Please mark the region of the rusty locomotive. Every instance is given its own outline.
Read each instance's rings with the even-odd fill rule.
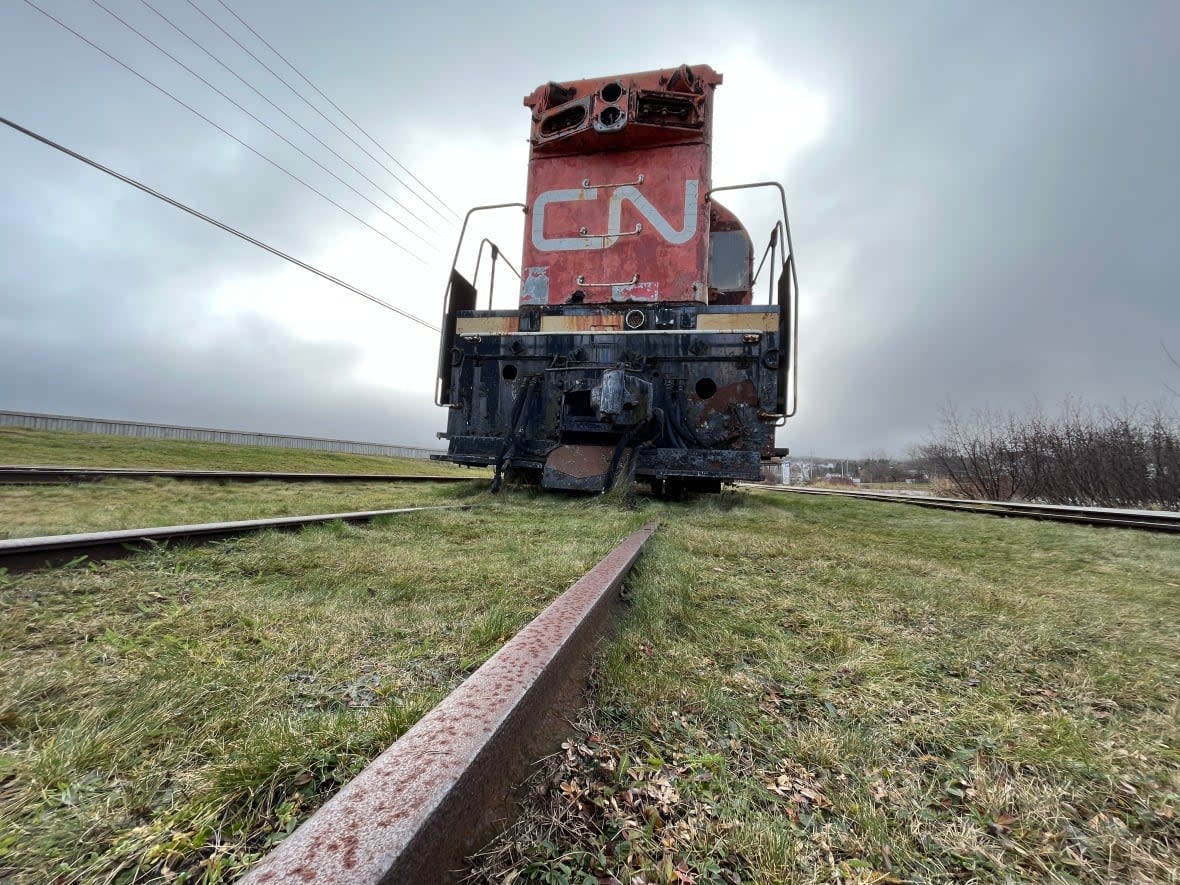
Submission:
[[[713,92],[723,78],[709,67],[684,65],[674,69],[542,85],[523,100],[532,113],[527,202],[473,208],[464,219],[455,265],[473,212],[520,206],[527,217],[520,271],[519,309],[478,309],[479,264],[490,247],[492,284],[501,251],[486,239],[480,245],[471,282],[452,265],[445,301],[435,403],[448,408],[446,461],[496,467],[495,489],[505,470],[538,481],[547,488],[602,492],[624,474],[650,483],[659,494],[718,490],[725,481],[760,479],[760,461],[785,451],[775,449],[775,431],[796,409],[797,285],[785,193],[774,181],[714,187],[711,178]],[[719,192],[746,188],[777,188],[776,215],[781,211],[756,272],[753,243],[743,224],[714,197]],[[769,267],[768,303],[754,304],[754,289],[763,266]]]

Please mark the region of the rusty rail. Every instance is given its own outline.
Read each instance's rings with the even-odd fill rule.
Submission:
[[[1180,513],[1124,509],[965,499],[900,494],[883,492],[807,488],[788,486],[770,486],[743,482],[745,488],[759,488],[769,491],[837,497],[846,497],[894,503],[909,504],[928,508],[1048,521],[1065,522],[1100,527],[1113,527],[1172,533],[1180,533]]]
[[[364,522],[381,516],[405,514],[440,509],[468,509],[471,505],[438,505],[430,506],[298,516],[214,523],[169,526],[0,540],[0,568],[13,572],[24,571],[75,560],[83,556],[93,560],[116,558],[151,545],[167,542],[189,543],[231,537],[270,528],[285,529],[335,521]]]
[[[460,866],[505,819],[514,786],[530,764],[547,750],[563,723],[558,707],[572,704],[580,693],[583,669],[625,577],[656,527],[653,523],[631,535],[571,587],[274,850],[241,881],[246,885],[408,883],[440,883],[458,879]]]
[[[482,478],[477,475],[472,477],[449,475],[442,476],[418,475],[241,471],[138,468],[104,468],[0,465],[0,484],[47,484],[93,482],[114,478],[144,479],[167,478],[186,480],[239,482],[273,481],[286,482],[461,482]]]

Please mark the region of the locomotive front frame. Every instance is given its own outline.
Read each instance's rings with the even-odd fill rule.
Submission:
[[[709,68],[682,68],[571,84],[547,84],[525,100],[535,111],[529,202],[472,208],[465,217],[445,296],[435,403],[448,407],[447,452],[440,460],[496,468],[496,487],[504,469],[537,479],[547,488],[602,492],[625,470],[661,491],[718,490],[723,482],[761,479],[761,461],[785,452],[774,447],[774,432],[796,409],[797,286],[784,190],[773,181],[708,189],[711,90],[722,79]],[[476,287],[455,269],[470,219],[475,212],[516,206],[527,213],[520,309],[478,310]],[[777,188],[782,211],[756,274],[750,240],[740,222],[713,198],[720,191],[755,187]],[[608,225],[593,232],[573,214],[600,198],[610,207]],[[769,253],[772,304],[752,304],[754,286]],[[659,176],[682,188],[683,218],[664,208],[672,202]],[[607,98],[606,109],[623,108],[618,117],[592,111]],[[547,187],[574,176],[581,187]],[[492,281],[500,249],[491,243]],[[693,178],[675,177],[686,163]]]

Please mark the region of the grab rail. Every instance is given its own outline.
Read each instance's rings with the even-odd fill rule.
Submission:
[[[451,337],[448,333],[448,319],[451,313],[451,301],[454,284],[457,273],[456,268],[466,230],[472,215],[478,212],[510,208],[527,209],[526,204],[519,202],[491,204],[474,207],[468,210],[464,217],[445,290],[441,325],[443,333],[440,337],[440,347],[439,366],[434,401],[437,406],[448,405],[444,400],[444,369]],[[465,286],[474,289],[472,285],[463,280]]]
[[[799,289],[795,264],[795,253],[789,220],[785,190],[779,182],[765,181],[712,188],[705,196],[707,201],[716,192],[769,187],[775,189],[779,192],[782,214],[781,223],[785,238],[785,253],[782,266],[789,279],[786,296],[788,314],[791,330],[790,364],[788,368],[791,378],[791,389],[790,408],[783,412],[783,420],[796,415],[798,398],[798,367],[797,363],[798,343],[798,307]],[[781,310],[783,306],[783,295],[780,284],[779,304]],[[772,280],[772,294],[774,289]]]

